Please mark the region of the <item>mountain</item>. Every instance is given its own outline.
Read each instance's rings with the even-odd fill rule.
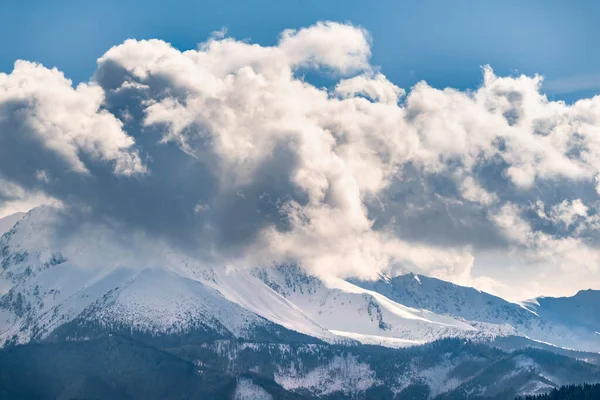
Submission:
[[[237,377],[222,372],[204,368],[159,349],[122,336],[110,335],[95,340],[55,343],[33,344],[11,348],[0,352],[0,398],[5,399],[114,399],[255,399],[300,399],[304,397],[286,391],[274,382],[251,373],[241,374]]]
[[[99,253],[98,257],[107,258],[101,249],[107,246],[104,232],[93,232],[57,245],[52,239],[56,210],[44,206],[31,211],[0,239],[0,281],[7,291],[0,296],[0,343],[26,343],[31,340],[44,340],[61,326],[67,324],[78,332],[85,332],[95,326],[113,329],[121,328],[152,335],[190,334],[195,331],[216,337],[233,337],[247,339],[278,331],[290,336],[291,332],[330,342],[355,341],[399,346],[414,345],[446,337],[474,337],[482,331],[455,319],[428,311],[410,308],[348,282],[340,281],[336,287],[329,287],[315,277],[310,277],[298,267],[282,266],[266,269],[242,270],[210,269],[189,260],[164,253],[153,267],[142,265],[124,265],[123,258],[116,258],[116,265],[94,261],[93,266],[84,266],[90,254]],[[125,261],[135,264],[140,262],[134,257]]]
[[[600,304],[600,291],[588,289],[580,291],[575,295],[571,297],[562,297],[558,298],[546,297],[541,297],[524,302],[525,306],[543,319],[570,326],[578,327],[587,330],[591,331],[600,336],[600,314],[597,310],[597,305]]]
[[[426,398],[513,398],[516,394],[537,393],[559,386],[564,382],[575,383],[600,380],[600,367],[537,349],[526,349],[508,353],[482,344],[460,339],[443,339],[428,344],[407,348],[393,349],[374,346],[344,346],[327,344],[307,346],[299,344],[285,346],[284,358],[280,357],[281,352],[268,345],[235,346],[226,350],[227,357],[238,370],[251,369],[269,377],[286,389],[306,395],[324,397],[348,397],[356,394],[368,398],[417,398],[422,395]]]
[[[99,398],[110,399],[333,399],[347,398],[370,399],[512,399],[517,394],[536,394],[561,385],[600,380],[600,367],[544,351],[527,349],[509,353],[484,345],[457,339],[445,339],[424,345],[398,349],[364,345],[356,345],[255,342],[242,342],[235,340],[219,340],[172,347],[146,343],[133,335],[108,334],[94,339],[20,345],[0,350],[0,398],[15,399]]]
[[[592,308],[595,292],[582,292],[571,298],[542,298],[519,305],[480,291],[420,275],[411,274],[369,282],[353,280],[323,281],[292,264],[242,269],[208,267],[168,247],[155,244],[140,248],[127,245],[127,236],[97,227],[82,226],[78,235],[56,235],[63,211],[41,206],[21,217],[0,239],[0,364],[13,366],[0,381],[0,398],[170,398],[323,398],[510,398],[515,395],[542,393],[561,385],[600,381],[600,355],[588,351],[597,349],[596,318]],[[136,391],[143,379],[153,380],[152,385]],[[96,363],[91,354],[101,354]]]
[[[70,243],[65,249],[49,249],[49,223],[55,216],[52,209],[39,208],[30,212],[12,229],[0,238],[0,282],[9,289],[0,294],[0,343],[21,343],[43,340],[60,332],[64,337],[65,325],[70,328],[69,334],[79,338],[96,330],[124,330],[149,335],[198,336],[220,338],[236,337],[248,339],[268,335],[293,337],[311,335],[303,340],[317,340],[321,337],[333,340],[334,335],[303,315],[298,309],[262,284],[262,290],[253,290],[245,292],[252,298],[245,302],[242,293],[253,285],[242,275],[232,277],[220,276],[208,270],[193,270],[198,276],[165,266],[160,268],[114,266],[110,264],[84,268],[71,258],[71,254],[87,254],[102,238],[87,236],[82,243]],[[259,314],[252,302],[270,306]],[[274,322],[265,317],[272,317],[271,313],[276,313],[278,318],[273,317]]]
[[[395,347],[419,344],[445,337],[473,337],[480,333],[477,329],[461,321],[434,313],[426,310],[407,307],[380,294],[340,280],[327,286],[317,278],[309,276],[296,266],[282,265],[273,268],[253,270],[253,274],[274,290],[297,306],[315,321],[335,334],[351,338],[367,344],[383,344]]]
[[[354,284],[385,296],[392,300],[410,307],[428,310],[435,313],[463,320],[474,327],[480,327],[482,323],[498,327],[503,326],[514,335],[521,335],[534,340],[550,343],[556,346],[594,352],[600,351],[600,318],[594,310],[600,299],[600,291],[584,291],[571,298],[540,298],[528,302],[523,305],[511,302],[473,288],[461,286],[434,278],[412,273],[391,278],[383,277],[376,281],[370,282],[354,280]]]
[[[581,385],[569,385],[553,390],[549,393],[537,395],[519,396],[516,400],[592,400],[600,398],[600,384],[595,384],[593,385],[587,384]]]
[[[519,394],[535,394],[544,393],[558,386],[572,383],[597,382],[600,378],[597,368],[592,368],[586,363],[536,349],[524,349],[510,353],[509,357],[504,357],[483,369],[476,377],[460,385],[455,389],[443,394],[439,399],[467,399],[475,397],[484,397],[490,399],[498,399],[513,398]]]
[[[16,213],[0,218],[0,235],[1,235],[10,230],[25,214],[26,213],[18,212],[20,213]]]

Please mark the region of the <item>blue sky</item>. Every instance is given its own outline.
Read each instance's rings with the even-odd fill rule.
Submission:
[[[128,38],[160,38],[182,49],[193,48],[211,32],[226,26],[230,35],[239,39],[246,38],[264,45],[275,43],[282,29],[307,26],[319,20],[349,21],[364,27],[373,35],[373,64],[378,65],[389,78],[401,87],[408,87],[420,80],[427,80],[432,86],[466,88],[477,86],[481,81],[480,66],[489,63],[499,75],[514,74],[516,70],[527,74],[540,73],[546,77],[548,94],[552,98],[570,101],[596,94],[600,89],[600,55],[595,44],[600,32],[597,18],[600,13],[600,3],[592,1],[579,1],[576,8],[569,1],[464,1],[392,1],[384,0],[375,2],[330,0],[252,1],[229,0],[213,1],[134,1],[130,0],[80,1],[24,1],[6,0],[0,6],[0,71],[9,72],[16,58],[37,61],[49,67],[56,66],[74,81],[86,81],[95,70],[96,59],[112,46]]]

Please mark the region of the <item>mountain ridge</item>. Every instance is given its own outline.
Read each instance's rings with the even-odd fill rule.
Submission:
[[[65,243],[52,240],[52,224],[58,214],[51,208],[43,207],[31,211],[0,237],[0,348],[0,358],[9,351],[42,343],[55,345],[58,352],[67,343],[97,341],[115,334],[172,354],[199,367],[218,371],[229,383],[228,396],[274,396],[255,381],[264,378],[266,386],[285,396],[381,398],[450,398],[479,397],[508,398],[513,395],[542,393],[563,384],[580,383],[580,379],[600,381],[599,335],[591,331],[597,319],[584,320],[594,306],[596,291],[586,291],[569,298],[544,298],[522,306],[472,288],[417,274],[383,277],[376,281],[342,280],[325,282],[294,264],[242,269],[205,267],[186,257],[158,248],[154,262],[129,263],[137,258],[107,255],[99,260],[96,255],[113,246],[105,231],[90,231]],[[80,385],[65,391],[96,390],[102,394],[108,390],[104,382],[81,376]],[[560,363],[572,366],[576,372],[555,368]],[[564,315],[574,303],[579,312]]]

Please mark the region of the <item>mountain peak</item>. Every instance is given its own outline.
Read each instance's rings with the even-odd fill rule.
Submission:
[[[414,273],[411,273],[414,279],[420,284],[422,284],[421,280],[418,274],[417,274],[413,272]]]

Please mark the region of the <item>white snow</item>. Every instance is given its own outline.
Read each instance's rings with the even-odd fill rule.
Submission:
[[[211,280],[207,281],[206,285],[211,285],[216,289],[227,299],[267,319],[288,329],[326,340],[334,340],[333,335],[326,329],[320,325],[296,305],[273,290],[251,274],[245,271],[237,270],[215,270]]]
[[[339,336],[346,337],[358,341],[363,344],[378,345],[386,347],[395,348],[400,348],[407,347],[424,344],[424,341],[412,340],[390,337],[372,335],[358,334],[360,333],[329,330],[333,333]]]
[[[529,395],[536,395],[546,393],[555,387],[543,381],[536,380],[532,380],[534,381],[529,381],[526,385],[522,386],[519,391],[522,396]]]
[[[378,383],[374,371],[372,371],[368,364],[358,362],[353,356],[348,356],[344,357],[336,356],[326,365],[315,368],[305,373],[292,369],[280,370],[276,373],[274,378],[276,382],[286,389],[291,390],[306,389],[317,395],[324,396],[337,392],[341,392],[347,395],[364,391]]]
[[[0,236],[1,236],[6,232],[13,228],[13,227],[25,214],[26,213],[18,212],[20,213],[16,213],[0,218]]]
[[[449,376],[450,372],[456,367],[456,362],[451,362],[447,360],[431,368],[422,368],[421,366],[413,364],[408,372],[404,375],[399,377],[398,382],[398,386],[394,391],[399,392],[412,383],[417,382],[422,382],[428,385],[431,391],[431,398],[454,389],[464,382],[463,381]]]
[[[198,322],[202,322],[219,330],[220,326],[213,325],[217,322],[239,337],[243,337],[248,326],[257,326],[264,325],[264,321],[255,314],[227,300],[218,292],[200,282],[185,278],[168,271],[153,269],[146,269],[140,273],[122,289],[116,293],[114,302],[101,309],[97,314],[97,318],[106,323],[115,322],[123,323],[141,331],[159,332],[174,331],[184,331],[190,326]]]
[[[600,319],[595,318],[594,308],[600,295],[593,291],[579,292],[578,297],[560,299],[540,298],[520,303],[512,303],[498,297],[479,291],[426,276],[419,276],[419,282],[415,278],[415,274],[399,275],[390,281],[382,280],[371,282],[355,282],[360,286],[375,291],[389,299],[414,308],[422,308],[467,323],[478,331],[474,338],[491,338],[498,336],[517,335],[552,344],[556,346],[587,351],[600,351],[600,341],[594,331],[586,327],[600,326]],[[568,310],[576,306],[579,311],[573,316]],[[473,337],[468,333],[460,336]],[[569,301],[573,307],[565,306]]]
[[[393,345],[421,343],[446,337],[477,334],[477,329],[462,321],[423,310],[412,309],[392,301],[379,293],[367,290],[342,280],[328,282],[328,286],[316,278],[307,276],[295,267],[280,267],[275,269],[263,270],[258,275],[280,290],[287,299],[320,325],[334,332],[343,332],[340,336],[351,338],[366,343],[382,342],[389,346]],[[391,338],[384,341],[379,338]]]
[[[233,397],[234,400],[272,400],[273,397],[261,387],[255,384],[251,379],[241,378],[237,380],[237,385]]]
[[[53,248],[49,237],[52,233],[50,227],[56,216],[56,211],[49,207],[40,207],[26,215],[9,237],[3,238],[11,254],[27,254],[22,261],[10,264],[7,270],[0,271],[0,281],[7,290],[12,289],[13,303],[21,302],[24,315],[19,316],[10,310],[2,310],[0,317],[0,344],[17,334],[19,342],[28,342],[35,331],[43,337],[60,325],[70,321],[82,314],[104,325],[125,324],[134,329],[156,332],[169,332],[185,330],[192,324],[201,323],[219,330],[227,329],[238,337],[244,337],[248,329],[265,325],[267,321],[251,311],[228,300],[217,290],[198,280],[190,279],[177,268],[170,269],[167,261],[162,268],[119,267],[110,262],[103,266],[99,259],[94,266],[80,266],[65,257],[57,265],[48,265],[48,261],[67,248],[65,254],[76,261],[97,250],[89,248],[107,244],[101,231],[96,237],[92,235],[82,238],[75,238],[62,249]],[[166,261],[177,259],[165,256]]]

